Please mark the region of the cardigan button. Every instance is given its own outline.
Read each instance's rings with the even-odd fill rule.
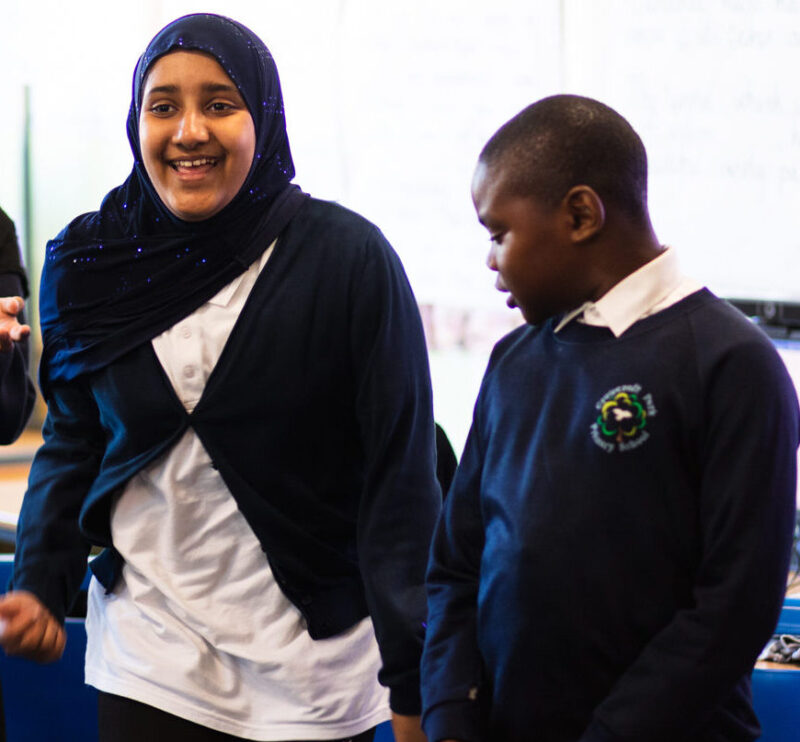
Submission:
[[[311,604],[313,602],[311,596],[307,595],[303,595],[302,597],[301,595],[300,601],[301,605],[307,606]]]

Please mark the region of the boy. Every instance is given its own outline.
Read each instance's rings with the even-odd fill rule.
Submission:
[[[791,381],[768,339],[732,307],[678,273],[674,252],[657,242],[646,207],[646,153],[639,137],[619,114],[595,100],[561,94],[532,104],[501,128],[482,150],[472,184],[474,206],[492,241],[488,262],[511,306],[518,306],[528,324],[507,335],[494,349],[476,404],[472,429],[434,540],[429,571],[429,621],[423,664],[424,727],[430,741],[563,742],[753,741],[760,731],[750,701],[749,671],[774,627],[782,601],[793,525],[798,427],[797,402]]]

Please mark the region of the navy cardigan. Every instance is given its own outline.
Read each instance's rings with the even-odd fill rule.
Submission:
[[[441,498],[435,475],[434,429],[427,355],[417,306],[398,258],[377,228],[341,206],[310,199],[286,229],[252,292],[193,412],[185,412],[148,342],[103,369],[67,383],[44,383],[48,405],[44,445],[35,457],[19,523],[14,586],[36,594],[61,619],[81,582],[90,543],[108,547],[91,565],[106,590],[112,590],[122,565],[111,540],[110,507],[130,477],[168,450],[192,426],[261,543],[278,584],[305,617],[311,637],[325,638],[343,631],[368,614],[372,617],[383,660],[380,681],[391,688],[391,708],[400,713],[419,712],[419,665],[425,618],[424,573],[429,542]]]

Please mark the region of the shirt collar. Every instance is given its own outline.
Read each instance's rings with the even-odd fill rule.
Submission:
[[[677,288],[681,281],[677,255],[672,248],[666,247],[661,254],[621,280],[596,302],[589,301],[569,312],[560,320],[555,329],[557,333],[575,318],[580,319],[587,324],[608,327],[617,338],[637,321],[651,313],[661,300]]]

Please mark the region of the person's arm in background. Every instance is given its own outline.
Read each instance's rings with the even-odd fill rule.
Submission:
[[[24,323],[22,312],[24,303],[21,297],[23,293],[23,283],[21,277],[15,273],[0,274],[0,444],[11,444],[21,433],[32,411],[35,399],[35,391],[28,372],[30,327]]]
[[[29,360],[29,342],[30,328],[26,325],[22,311],[24,304],[22,299],[28,295],[26,277],[19,250],[19,244],[14,223],[4,211],[0,208],[0,444],[10,444],[21,434],[33,408],[35,397],[35,391],[28,372]]]
[[[400,742],[424,740],[420,724],[420,665],[426,613],[424,578],[432,532],[442,499],[435,473],[435,450],[432,396],[426,346],[418,307],[397,256],[377,229],[369,237],[364,249],[363,271],[355,281],[351,307],[351,351],[356,377],[356,408],[366,468],[358,521],[358,546],[366,597],[384,663],[378,679],[389,688],[395,738]]]

